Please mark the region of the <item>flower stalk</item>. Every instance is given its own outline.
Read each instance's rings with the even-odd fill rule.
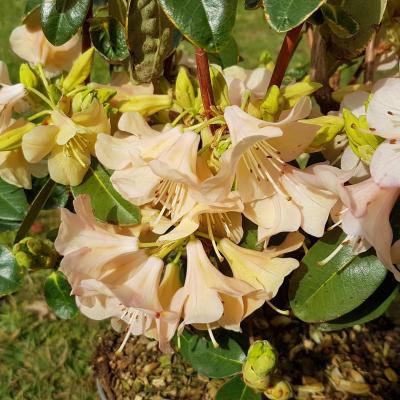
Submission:
[[[200,90],[205,113],[207,118],[211,118],[212,114],[211,107],[215,105],[210,76],[209,67],[209,63],[207,54],[204,50],[200,48],[196,48],[195,56],[196,58],[197,72],[199,83]]]

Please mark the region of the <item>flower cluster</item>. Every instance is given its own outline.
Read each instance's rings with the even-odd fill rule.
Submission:
[[[26,25],[16,29],[10,37],[14,51],[30,63],[21,65],[20,83],[11,85],[4,63],[0,71],[0,178],[14,185],[30,189],[32,176],[48,175],[57,183],[72,186],[81,185],[94,157],[111,172],[111,184],[124,199],[140,208],[142,222],[137,225],[115,225],[94,218],[90,196],[82,195],[74,199],[74,213],[64,208],[61,213],[61,224],[55,247],[63,257],[60,269],[67,277],[81,312],[93,319],[111,318],[114,328],[127,330],[123,346],[130,335],[145,334],[158,340],[162,350],[169,351],[172,337],[187,325],[208,331],[214,341],[212,330],[219,327],[240,332],[242,320],[275,297],[286,276],[299,266],[298,259],[285,255],[302,247],[304,235],[323,237],[329,217],[346,233],[346,240],[320,264],[328,261],[347,243],[357,255],[372,246],[383,264],[400,280],[400,240],[394,243],[390,213],[400,194],[400,103],[397,97],[400,79],[392,78],[377,82],[371,92],[355,91],[343,97],[340,112],[321,117],[308,96],[320,86],[305,80],[282,87],[269,87],[270,73],[265,67],[249,71],[236,66],[223,70],[213,66],[210,70],[216,104],[207,117],[202,106],[197,82],[183,66],[180,70],[174,86],[167,84],[155,94],[153,85],[136,85],[125,75],[117,74],[110,85],[88,84],[94,49],[81,54],[71,67],[63,58],[70,61],[81,44],[78,36],[59,48],[52,47],[37,28]],[[256,226],[254,246],[246,245],[249,224]],[[316,152],[320,162],[305,166],[303,160],[311,159]],[[282,237],[279,245],[272,245],[278,234]]]

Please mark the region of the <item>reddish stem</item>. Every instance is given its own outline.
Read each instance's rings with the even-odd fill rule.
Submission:
[[[91,46],[90,34],[89,29],[90,31],[90,20],[93,16],[93,4],[92,2],[89,6],[88,12],[82,28],[82,53],[83,53],[88,50]]]
[[[370,84],[372,83],[374,79],[375,65],[375,60],[376,52],[375,48],[376,42],[376,37],[377,33],[378,32],[374,31],[368,44],[365,51],[364,75],[364,83],[366,84]]]
[[[214,100],[209,69],[209,64],[207,54],[204,50],[200,48],[196,48],[195,57],[196,55],[197,74],[199,82],[200,91],[204,108],[205,113],[207,118],[210,118],[212,115],[211,107],[215,105]]]
[[[269,84],[269,88],[274,85],[280,87],[280,86],[285,75],[286,70],[288,66],[300,37],[301,32],[303,25],[303,23],[287,32],[286,34],[279,53],[273,73]]]

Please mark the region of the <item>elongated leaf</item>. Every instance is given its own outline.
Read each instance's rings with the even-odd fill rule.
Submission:
[[[101,220],[117,224],[127,225],[138,224],[140,221],[140,211],[137,207],[121,197],[121,196],[113,187],[110,181],[110,176],[103,166],[95,160],[91,165],[90,169],[84,180],[80,185],[72,187],[71,189],[75,197],[81,194],[86,194],[90,195],[95,216]]]
[[[311,248],[303,259],[300,266],[291,277],[289,290],[291,307],[298,318],[306,322],[321,322],[333,320],[350,312],[362,304],[368,297],[372,295],[385,279],[387,271],[374,254],[369,252],[357,256],[352,255],[351,246],[344,246],[329,262],[322,266],[317,263],[331,254],[344,240],[345,235],[338,229],[328,233]]]
[[[23,239],[28,233],[30,228],[34,222],[37,217],[39,213],[44,207],[52,192],[56,184],[56,183],[49,178],[46,183],[39,192],[31,204],[29,210],[20,227],[16,235],[15,239],[15,243],[16,243]]]
[[[231,39],[231,33],[235,20],[238,0],[187,0],[182,7],[182,0],[159,0],[165,12],[175,25],[187,39],[197,46],[205,49],[210,52],[217,52],[222,49]]]
[[[73,35],[77,33],[78,29],[82,26],[86,18],[91,0],[43,0],[41,7],[41,23],[43,31],[47,39],[55,46],[59,46],[71,39]]]
[[[0,245],[0,296],[7,295],[14,292],[19,289],[22,285],[22,281],[23,275],[22,270],[15,261],[14,257],[9,249],[5,245]]]
[[[331,21],[326,21],[320,28],[322,34],[327,43],[327,51],[341,61],[346,60],[351,60],[360,55],[365,48],[373,32],[380,23],[382,19],[386,6],[387,0],[344,0],[340,6],[353,21],[358,24],[358,29],[356,33],[350,37],[343,38],[340,34],[338,35],[336,31],[331,29],[332,25]]]
[[[196,334],[191,334],[186,331],[180,337],[180,352],[183,358],[187,361],[200,373],[212,378],[221,378],[233,375],[241,372],[243,362],[246,356],[239,344],[231,338],[225,336],[218,339],[219,347],[214,349],[212,342],[204,337]]]
[[[91,41],[96,50],[108,61],[112,63],[120,63],[129,57],[129,52],[126,41],[124,28],[120,22],[113,18],[109,17],[107,18],[96,18],[91,21],[90,32]]]
[[[359,25],[357,21],[346,12],[342,7],[338,6],[334,6],[330,4],[324,4],[321,8],[323,14],[327,22],[331,29],[338,37],[343,38],[349,38],[357,33],[359,29]]]
[[[249,387],[245,384],[240,376],[236,376],[228,381],[221,387],[217,393],[215,400],[261,400],[262,398],[261,393],[256,393]]]
[[[209,59],[211,63],[215,63],[219,65],[224,68],[237,64],[239,59],[239,52],[237,44],[234,38],[232,36],[226,45],[219,50],[219,52],[215,54],[211,53],[209,55]]]
[[[127,1],[125,0],[108,0],[108,3],[109,15],[118,21],[123,25],[125,25],[126,21],[127,13]]]
[[[68,282],[64,276],[60,271],[53,271],[47,278],[44,285],[44,289],[45,297],[46,301],[49,306],[58,317],[62,319],[68,319],[72,318],[77,315],[78,311],[75,301],[75,297],[71,295],[71,288]]]
[[[327,0],[263,0],[265,9],[268,15],[268,21],[273,29],[279,32],[285,32],[299,25],[303,22],[321,6]]]
[[[128,46],[131,54],[131,58],[134,68],[135,78],[140,82],[149,82],[161,76],[163,71],[164,60],[170,55],[173,49],[173,32],[174,28],[166,16],[157,0],[149,0],[143,1],[131,0],[129,4],[127,24]]]
[[[331,331],[366,323],[375,319],[383,315],[390,305],[392,303],[399,293],[399,286],[397,281],[389,274],[380,287],[362,304],[351,312],[342,316],[339,318],[319,325],[319,329],[323,331]]]
[[[24,191],[22,188],[19,188],[9,184],[0,178],[0,220],[12,222],[13,221],[21,221],[24,217],[28,209],[28,205]]]

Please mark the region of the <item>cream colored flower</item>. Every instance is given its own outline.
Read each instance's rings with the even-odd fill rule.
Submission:
[[[246,316],[253,312],[263,304],[266,300],[270,300],[275,297],[286,276],[299,266],[299,262],[293,258],[281,258],[276,256],[280,254],[301,246],[302,240],[297,242],[294,247],[292,243],[285,248],[278,251],[258,251],[244,248],[235,244],[228,239],[222,239],[218,245],[221,252],[226,258],[232,270],[234,277],[247,283],[259,291],[254,294],[246,296]]]
[[[25,157],[28,162],[36,163],[48,156],[48,165],[50,176],[54,181],[66,185],[79,185],[90,166],[91,156],[94,152],[94,147],[98,133],[110,134],[110,124],[105,111],[101,104],[95,99],[91,104],[86,110],[75,113],[70,117],[58,111],[52,111],[50,125],[41,125],[36,127],[30,132],[24,135],[22,142],[22,149]]]
[[[5,181],[15,186],[27,189],[31,189],[32,185],[31,178],[32,175],[36,177],[44,177],[48,172],[46,163],[44,162],[33,164],[26,161],[22,152],[21,148],[16,148],[18,149],[7,151],[0,151],[0,177]],[[0,133],[0,139],[2,134],[6,134],[10,131],[19,128],[21,128],[28,125],[28,130],[30,125],[35,126],[23,120],[18,120],[11,125],[4,131]]]
[[[73,62],[79,55],[81,51],[81,37],[77,34],[64,44],[60,46],[53,46],[46,38],[41,28],[39,19],[32,19],[26,25],[22,25],[14,29],[10,36],[10,41],[11,47],[16,55],[34,65],[41,64],[50,77],[59,74],[65,70],[69,70]]]
[[[210,262],[199,239],[190,240],[186,247],[187,257],[187,271],[184,286],[177,291],[172,301],[173,309],[177,309],[182,308],[183,320],[180,326],[180,332],[185,325],[192,324],[208,325],[208,327],[217,325],[234,330],[240,330],[240,323],[243,317],[244,310],[242,297],[254,291],[253,287],[237,279],[225,276]]]

